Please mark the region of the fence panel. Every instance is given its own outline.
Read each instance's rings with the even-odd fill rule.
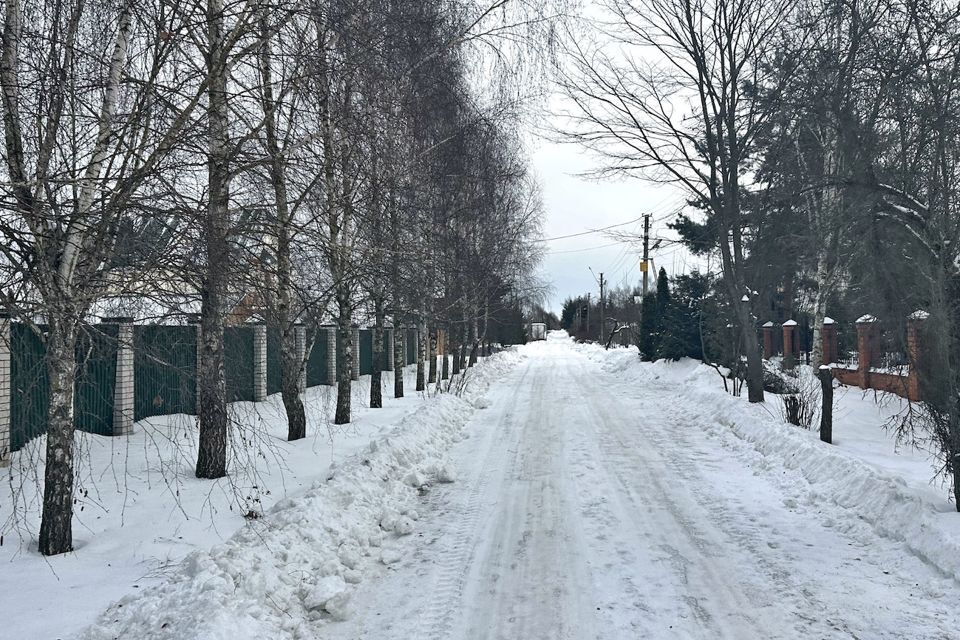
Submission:
[[[134,419],[139,420],[153,416],[183,413],[196,415],[197,330],[195,326],[149,326],[134,326]]]
[[[373,368],[373,331],[369,329],[361,329],[359,332],[359,371],[360,375],[371,375]]]
[[[227,402],[255,401],[254,384],[254,336],[252,327],[226,327],[224,335],[225,360],[227,392]]]
[[[405,336],[406,364],[414,364],[417,360],[417,352],[418,348],[417,341],[417,329],[406,329]]]
[[[279,329],[271,328],[267,328],[267,391],[268,395],[280,392],[282,383],[281,340],[281,333]]]
[[[321,329],[317,333],[311,349],[307,362],[307,386],[310,387],[324,384],[328,384],[327,376],[328,366],[327,353],[328,349],[327,336],[327,329]]]
[[[82,328],[77,340],[76,355],[77,363],[74,406],[75,426],[81,430],[102,435],[113,435],[113,424],[114,394],[116,381],[118,324],[101,324]]]
[[[47,425],[47,407],[49,400],[49,381],[45,363],[45,346],[42,338],[33,331],[28,325],[20,323],[11,323],[10,330],[11,412],[11,451],[18,451],[30,440],[45,433]]]

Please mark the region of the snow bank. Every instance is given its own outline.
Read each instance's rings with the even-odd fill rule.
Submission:
[[[716,371],[696,361],[641,363],[634,349],[603,350],[593,345],[579,345],[580,349],[620,379],[640,384],[669,386],[672,395],[679,395],[683,411],[691,417],[708,433],[728,443],[734,435],[741,446],[746,442],[762,459],[754,465],[756,472],[782,476],[784,469],[796,471],[807,483],[802,489],[808,502],[815,505],[831,505],[850,517],[836,518],[835,527],[855,534],[855,529],[866,524],[880,535],[901,542],[914,554],[954,579],[960,580],[960,516],[942,494],[932,490],[928,484],[935,471],[929,459],[898,454],[892,438],[882,427],[882,420],[876,422],[872,438],[880,441],[874,449],[887,451],[883,457],[821,442],[816,431],[808,431],[782,423],[767,406],[748,404],[744,398],[735,398],[724,392]],[[848,401],[876,407],[872,397],[861,397]],[[834,433],[843,433],[844,421],[835,416]]]
[[[251,522],[229,540],[206,551],[195,551],[171,571],[167,582],[116,602],[80,637],[92,640],[123,638],[238,640],[246,638],[315,638],[316,626],[324,620],[349,617],[349,592],[373,563],[391,564],[404,558],[402,538],[416,527],[418,496],[434,482],[450,482],[454,477],[445,460],[447,450],[461,438],[461,430],[475,409],[473,400],[482,397],[490,384],[523,357],[514,352],[503,352],[486,359],[469,371],[470,381],[463,396],[442,395],[403,420],[392,432],[332,469],[328,480],[319,482],[300,496],[280,501],[260,519]]]

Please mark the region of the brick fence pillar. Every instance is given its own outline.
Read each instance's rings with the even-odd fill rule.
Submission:
[[[920,376],[922,364],[922,325],[929,316],[926,311],[918,310],[908,316],[907,331],[907,346],[909,359],[908,382],[908,400],[917,402],[921,400],[921,391]]]
[[[830,318],[825,318],[821,329],[822,349],[822,365],[826,365],[839,361],[838,343],[838,336],[837,327],[835,321]]]
[[[355,381],[360,379],[360,331],[358,327],[352,327],[352,334],[353,361],[351,371],[351,379]]]
[[[762,326],[763,352],[763,359],[770,359],[774,354],[774,341],[773,336],[774,324],[771,322],[767,322]]]
[[[793,319],[785,321],[782,326],[783,338],[783,369],[788,370],[793,369],[799,355],[797,323]]]
[[[10,321],[6,314],[0,314],[0,467],[5,467],[10,464],[11,432],[10,415],[11,399],[10,340],[11,336]]]
[[[135,385],[133,336],[134,330],[132,318],[112,319],[118,325],[113,417],[113,436],[130,435],[133,431],[134,413]]]
[[[253,330],[254,372],[253,371],[254,385],[254,401],[259,402],[266,400],[267,396],[267,327],[264,325],[254,325]]]
[[[296,324],[294,328],[295,351],[300,370],[298,381],[298,390],[300,394],[304,393],[307,387],[306,345],[306,327],[301,324]]]
[[[877,318],[869,314],[860,317],[856,322],[858,350],[858,371],[861,389],[870,389],[870,371],[875,355],[878,326]]]

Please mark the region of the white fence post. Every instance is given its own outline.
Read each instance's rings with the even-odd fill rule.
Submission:
[[[267,327],[264,325],[254,325],[253,330],[254,372],[254,401],[259,402],[266,400],[267,396]]]
[[[133,431],[135,394],[134,332],[134,326],[131,318],[119,318],[111,320],[117,323],[117,344],[113,418],[113,436],[130,435]]]

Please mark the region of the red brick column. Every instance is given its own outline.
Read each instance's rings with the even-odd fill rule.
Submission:
[[[822,365],[827,365],[839,361],[838,345],[838,333],[835,321],[825,317],[821,332],[822,346]]]
[[[767,322],[762,326],[763,348],[763,359],[769,359],[774,356],[773,324],[772,322]]]
[[[870,380],[870,369],[875,355],[876,334],[878,330],[878,321],[874,316],[868,315],[864,315],[856,321],[856,325],[858,342],[858,371],[861,389],[868,389]]]
[[[923,323],[930,316],[927,312],[919,310],[908,316],[907,331],[907,346],[910,365],[908,373],[908,400],[913,401],[921,401],[920,377],[920,369],[922,365],[922,340],[921,331]]]
[[[799,344],[796,320],[788,320],[782,324],[783,338],[783,369],[788,370],[793,368],[799,355]]]

